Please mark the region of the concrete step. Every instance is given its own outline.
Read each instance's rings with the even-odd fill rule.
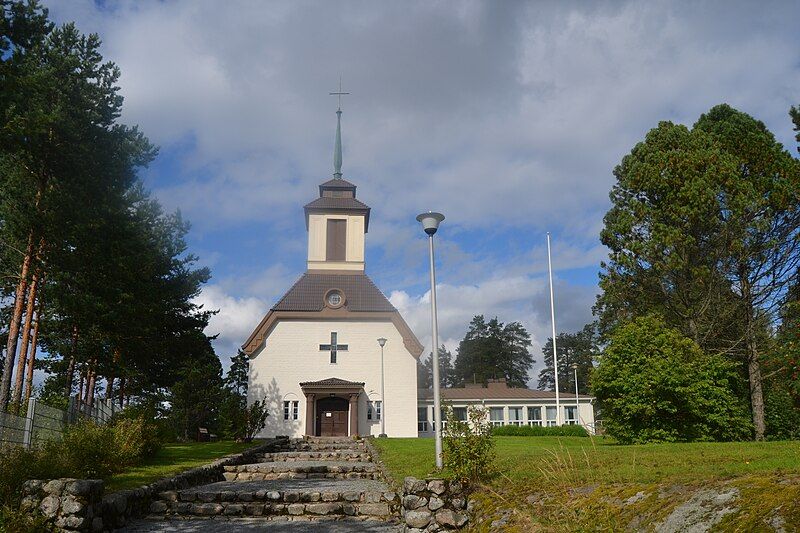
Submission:
[[[355,516],[388,518],[399,509],[399,496],[390,490],[385,483],[373,480],[319,480],[299,479],[290,480],[219,482],[188,489],[160,493],[150,509],[152,515],[198,517],[224,516]]]
[[[379,479],[381,475],[375,463],[346,461],[337,462],[331,461],[295,461],[291,462],[279,461],[233,466],[225,466],[223,475],[226,481],[240,481],[284,479]]]
[[[371,460],[370,454],[364,450],[358,449],[345,450],[311,451],[289,451],[283,452],[267,453],[256,456],[256,462],[277,462],[282,461],[289,462],[314,460],[315,461],[348,461],[367,462]]]

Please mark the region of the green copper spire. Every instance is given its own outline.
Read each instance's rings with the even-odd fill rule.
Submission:
[[[342,175],[341,169],[342,165],[342,156],[341,133],[341,116],[342,112],[339,108],[336,113],[337,115],[337,124],[335,140],[334,157],[334,178],[341,179]]]
[[[341,169],[342,165],[342,155],[341,132],[341,96],[351,94],[347,92],[342,92],[341,78],[340,77],[339,90],[340,91],[328,93],[331,95],[336,95],[338,98],[338,107],[336,112],[337,116],[337,126],[335,139],[334,156],[334,178],[341,179],[342,175]]]

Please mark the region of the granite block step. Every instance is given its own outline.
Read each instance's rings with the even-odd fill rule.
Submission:
[[[372,480],[306,480],[293,480],[219,482],[188,489],[160,493],[150,510],[153,515],[206,517],[215,516],[344,516],[389,517],[399,508],[399,497],[383,482]]]
[[[301,479],[306,478],[315,479],[376,479],[380,477],[378,468],[374,463],[364,462],[342,461],[338,462],[330,461],[300,461],[290,462],[278,461],[225,467],[223,475],[227,481],[241,481],[279,479]]]
[[[319,451],[294,451],[267,453],[255,456],[257,462],[275,462],[282,461],[289,462],[314,460],[315,461],[348,461],[367,462],[371,460],[371,456],[367,451],[360,449],[343,449],[341,450]]]

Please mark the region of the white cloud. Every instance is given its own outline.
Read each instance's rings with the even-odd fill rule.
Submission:
[[[522,323],[531,335],[532,343],[531,352],[537,362],[530,373],[530,385],[535,386],[535,380],[542,365],[541,347],[551,335],[551,325],[549,307],[549,286],[545,277],[517,276],[487,280],[476,285],[459,285],[437,284],[437,302],[440,343],[445,344],[454,354],[460,340],[464,337],[469,323],[475,315],[482,314],[488,318],[497,317],[504,323],[515,321]],[[590,310],[596,292],[591,288],[575,288],[555,280],[556,307],[556,320],[558,331],[576,331],[592,319]],[[425,347],[425,353],[430,352],[431,342],[430,290],[419,296],[413,296],[404,291],[393,291],[389,297],[392,304],[399,310]]]
[[[252,274],[213,281],[198,298],[210,307],[223,309],[209,327],[221,353],[231,353],[294,277],[284,252],[302,255],[303,239],[299,206],[312,198],[317,184],[330,175],[335,103],[327,94],[342,76],[351,95],[344,100],[344,172],[359,185],[359,196],[374,208],[367,249],[379,259],[367,265],[393,291],[392,299],[418,333],[429,330],[425,296],[416,293],[427,269],[425,245],[412,216],[434,207],[448,215],[439,243],[442,337],[451,345],[460,339],[472,314],[498,315],[502,321],[522,320],[539,343],[549,335],[544,232],[555,232],[553,259],[555,271],[596,266],[605,254],[597,239],[617,163],[660,119],[690,123],[713,105],[725,101],[763,120],[788,147],[795,145],[786,111],[800,100],[800,69],[797,62],[798,3],[696,2],[515,3],[507,2],[227,2],[224,7],[210,0],[72,1],[50,5],[57,20],[76,20],[81,30],[101,33],[105,55],[121,66],[126,121],[137,124],[178,161],[174,174],[153,184],[159,197],[169,208],[180,207],[200,233],[231,226],[246,235],[255,224],[271,230],[253,238],[270,239],[271,255],[265,251]],[[557,284],[559,330],[575,330],[589,319],[595,287]],[[212,256],[218,263],[237,259]],[[265,273],[257,269],[277,264]]]
[[[250,297],[236,298],[226,293],[217,285],[212,284],[204,287],[200,295],[196,298],[195,303],[200,304],[207,310],[218,310],[219,312],[212,317],[205,331],[208,335],[219,335],[213,344],[217,353],[227,367],[227,362],[231,356],[236,354],[238,349],[243,343],[269,308],[270,304],[258,298]]]

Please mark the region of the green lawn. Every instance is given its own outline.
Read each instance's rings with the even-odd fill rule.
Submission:
[[[498,469],[503,480],[522,481],[528,484],[540,482],[578,484],[608,482],[621,482],[654,483],[658,482],[683,483],[713,479],[722,479],[749,474],[780,471],[800,473],[800,441],[772,442],[694,443],[637,445],[625,446],[614,444],[610,439],[571,437],[495,437]],[[383,460],[396,479],[401,481],[405,476],[423,477],[434,470],[434,439],[411,439],[376,439],[375,444],[380,449]]]
[[[800,523],[800,441],[662,444],[621,446],[609,439],[572,437],[495,437],[497,474],[488,486],[480,488],[474,497],[478,503],[477,531],[492,531],[491,522],[501,516],[510,517],[506,531],[579,531],[645,529],[662,521],[693,494],[704,489],[723,491],[733,488],[739,491],[736,510],[715,526],[714,531],[760,531],[778,509],[787,524]],[[375,444],[397,483],[406,476],[424,477],[434,471],[434,441],[430,439],[375,439]],[[624,503],[633,496],[635,503]]]
[[[255,443],[239,443],[231,441],[219,441],[203,443],[172,443],[164,445],[152,458],[148,459],[141,464],[113,476],[106,484],[106,492],[110,492],[139,487],[164,477],[168,477],[188,469],[204,465],[224,456],[240,452],[259,444]]]

